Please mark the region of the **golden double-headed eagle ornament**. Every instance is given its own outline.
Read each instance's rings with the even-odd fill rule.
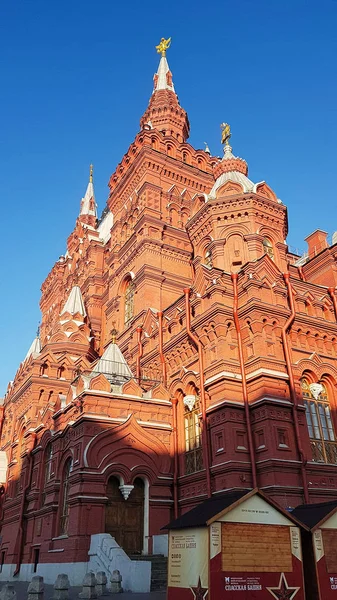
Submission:
[[[222,123],[220,127],[222,131],[221,143],[227,145],[229,145],[229,140],[231,136],[230,125],[226,123]]]
[[[166,52],[169,47],[170,47],[171,43],[171,37],[167,39],[163,38],[161,38],[160,44],[156,46],[157,53],[161,54],[162,57],[166,56]]]

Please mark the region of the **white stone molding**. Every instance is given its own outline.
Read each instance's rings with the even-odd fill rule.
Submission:
[[[194,395],[185,395],[183,399],[184,406],[188,406],[187,407],[191,412],[194,407],[196,400],[196,396]]]
[[[125,500],[127,500],[132,490],[134,489],[134,485],[129,485],[123,484],[119,486],[119,490],[120,490]]]
[[[317,400],[319,396],[324,390],[324,388],[322,384],[318,383],[313,383],[309,385],[309,387],[310,391],[315,399],[316,400]]]

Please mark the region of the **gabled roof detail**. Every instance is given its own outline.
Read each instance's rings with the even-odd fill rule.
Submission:
[[[73,315],[78,313],[84,317],[86,316],[86,312],[82,295],[81,290],[79,286],[75,285],[72,289],[62,311],[61,310],[60,316],[68,312]]]
[[[121,351],[116,343],[111,342],[96,365],[92,368],[92,373],[103,373],[107,379],[111,380],[124,381],[133,378],[133,375]]]
[[[259,490],[255,489],[250,491],[244,489],[240,490],[231,490],[220,495],[214,495],[170,523],[161,529],[182,529],[192,527],[199,527],[209,525],[214,521],[220,519],[225,513],[230,511],[243,502],[255,496],[259,497],[267,503],[289,521],[298,524],[302,524],[293,513],[289,513]]]
[[[26,355],[24,360],[26,360],[32,355],[33,359],[34,358],[40,354],[41,350],[41,344],[39,336],[35,337]]]
[[[298,506],[292,511],[291,515],[312,529],[327,520],[329,516],[336,512],[337,508],[337,500],[334,500],[326,502],[311,504],[303,504]]]

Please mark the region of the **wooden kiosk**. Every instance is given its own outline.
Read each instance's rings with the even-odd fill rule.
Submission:
[[[304,600],[304,588],[300,528],[298,520],[280,508],[257,489],[248,493],[244,491],[237,491],[214,496],[172,522],[166,527],[169,531],[168,593],[167,600],[273,600]]]
[[[302,540],[304,563],[304,572],[306,596],[306,600],[331,600],[337,598],[337,501],[332,501],[323,503],[304,505],[298,506],[291,514],[311,530],[309,532],[302,528]]]

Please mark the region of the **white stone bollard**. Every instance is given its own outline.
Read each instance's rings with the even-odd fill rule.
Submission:
[[[88,572],[85,576],[83,582],[83,586],[82,591],[79,595],[79,598],[91,600],[89,599],[97,599],[96,583],[96,578],[93,572]]]
[[[54,586],[54,591],[53,595],[52,600],[69,600],[69,592],[70,584],[69,579],[67,574],[62,573],[57,576]]]
[[[123,592],[122,583],[122,577],[119,570],[113,570],[110,580],[111,584],[111,592],[114,593],[119,593]]]
[[[28,600],[43,600],[44,594],[44,584],[43,577],[41,576],[34,576],[31,581],[28,587]]]
[[[99,571],[101,572],[97,572],[96,577],[97,584],[96,587],[97,594],[100,598],[100,596],[105,596],[109,595],[109,593],[107,589],[107,580],[106,573],[103,571]]]
[[[17,595],[14,586],[10,584],[5,584],[1,590],[0,595],[0,600],[16,600]]]

